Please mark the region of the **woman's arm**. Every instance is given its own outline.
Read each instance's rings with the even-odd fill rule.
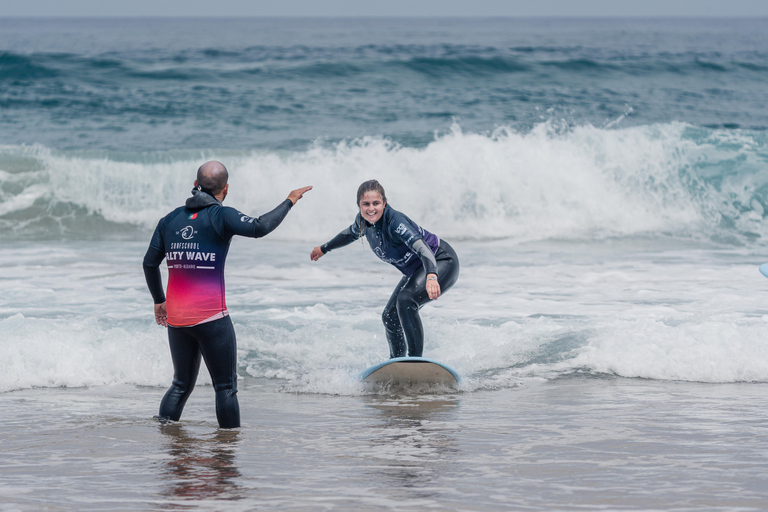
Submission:
[[[436,259],[430,248],[427,245],[421,238],[412,243],[411,249],[418,255],[421,260],[425,270],[428,275],[431,274],[438,275]]]
[[[310,257],[312,261],[316,261],[325,254],[330,251],[350,244],[356,240],[360,239],[362,235],[361,226],[362,220],[359,214],[355,217],[355,222],[326,243],[316,247],[311,252]]]
[[[310,257],[312,261],[316,261],[325,254],[330,251],[350,244],[361,237],[359,233],[355,228],[354,230],[355,225],[352,225],[337,235],[332,239],[326,243],[316,247],[311,252]]]
[[[437,279],[438,275],[437,264],[436,259],[430,248],[427,245],[421,238],[412,243],[412,249],[420,258],[426,272],[426,289],[431,300],[437,299],[441,294],[440,286]]]

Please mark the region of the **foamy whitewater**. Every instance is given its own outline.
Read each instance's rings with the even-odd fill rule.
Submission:
[[[458,290],[424,311],[430,334],[427,354],[451,364],[468,376],[468,389],[515,385],[521,375],[551,377],[578,370],[635,377],[713,382],[768,381],[768,353],[763,348],[763,278],[756,272],[765,235],[761,189],[768,185],[768,173],[758,165],[766,143],[757,136],[710,131],[705,137],[684,123],[616,130],[579,127],[562,134],[546,123],[523,135],[503,129],[488,135],[462,133],[459,127],[423,148],[407,148],[377,137],[291,153],[207,154],[228,162],[234,173],[227,203],[256,215],[270,209],[293,187],[308,183],[317,187],[295,209],[280,229],[263,241],[235,241],[228,266],[228,303],[241,327],[241,366],[245,375],[286,378],[290,389],[345,394],[358,392],[354,373],[387,355],[378,315],[399,276],[358,243],[315,264],[308,261],[309,250],[349,224],[355,215],[355,186],[371,175],[388,184],[390,203],[461,248],[462,278]],[[139,264],[147,243],[132,241],[187,197],[193,160],[140,163],[61,154],[39,147],[6,148],[5,158],[15,158],[19,169],[2,177],[19,192],[6,194],[4,265],[3,330],[10,357],[3,364],[1,389],[119,383],[163,385],[169,372],[162,332],[147,322],[148,302]],[[714,180],[701,170],[713,165],[729,166],[729,173]]]
[[[768,259],[768,138],[765,127],[768,44],[766,20],[463,20],[218,20],[217,38],[200,31],[200,20],[0,20],[0,390],[1,510],[159,510],[174,506],[197,510],[763,510],[767,499],[768,281],[756,269]],[[213,158],[230,168],[230,192],[224,203],[256,216],[273,208],[298,186],[314,185],[275,232],[262,240],[234,239],[227,263],[227,302],[238,337],[239,392],[244,427],[235,433],[216,429],[210,378],[204,372],[179,424],[159,428],[151,418],[173,375],[165,330],[155,325],[140,263],[157,220],[188,198],[196,167]],[[425,356],[448,364],[465,377],[459,389],[398,390],[365,388],[355,377],[389,355],[380,314],[400,275],[359,242],[311,263],[308,253],[354,221],[358,183],[374,177],[384,184],[391,205],[452,244],[461,259],[461,276],[453,289],[423,309]]]

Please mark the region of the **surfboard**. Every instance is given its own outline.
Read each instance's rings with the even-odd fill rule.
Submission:
[[[764,276],[768,277],[768,263],[762,263],[764,264],[760,265],[759,270]]]
[[[359,380],[369,384],[390,385],[395,385],[399,386],[424,384],[429,385],[442,385],[454,387],[461,382],[461,378],[457,372],[445,364],[430,359],[419,357],[401,357],[391,359],[379,364],[370,367],[360,373]]]

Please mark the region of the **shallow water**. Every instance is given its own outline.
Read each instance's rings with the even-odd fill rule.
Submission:
[[[26,246],[4,249],[3,273],[4,393],[0,394],[3,510],[157,510],[172,507],[207,510],[496,510],[503,508],[530,510],[762,510],[766,501],[767,371],[765,288],[749,251],[683,246],[678,242],[622,240],[602,243],[454,243],[465,262],[459,285],[421,312],[429,332],[425,354],[454,366],[466,379],[458,391],[420,394],[367,390],[354,380],[357,372],[387,356],[377,312],[398,276],[389,267],[363,259],[364,248],[353,246],[311,264],[301,244],[263,241],[236,243],[228,261],[229,305],[238,335],[242,428],[232,433],[216,429],[212,390],[203,374],[179,424],[161,426],[152,419],[172,373],[163,329],[151,324],[151,302],[137,267],[145,242],[122,242],[122,256],[103,257],[114,249],[113,243],[64,244],[33,250]]]
[[[3,454],[1,510],[165,510],[172,508],[195,510],[585,510],[763,510],[768,496],[768,419],[765,384],[710,384],[654,381],[638,379],[576,377],[546,381],[534,379],[504,390],[434,395],[335,396],[280,392],[280,382],[248,378],[239,385],[244,427],[234,431],[217,430],[212,409],[212,388],[205,386],[194,393],[181,423],[162,426],[150,419],[163,390],[125,385],[84,389],[25,390],[0,395],[4,427],[0,436]]]

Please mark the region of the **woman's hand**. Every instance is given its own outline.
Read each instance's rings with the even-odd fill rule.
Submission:
[[[310,259],[313,261],[317,261],[318,259],[324,255],[320,246],[316,246],[312,251],[310,255]]]
[[[427,274],[426,288],[430,300],[436,300],[441,294],[440,286],[437,280],[437,276],[434,274]]]

